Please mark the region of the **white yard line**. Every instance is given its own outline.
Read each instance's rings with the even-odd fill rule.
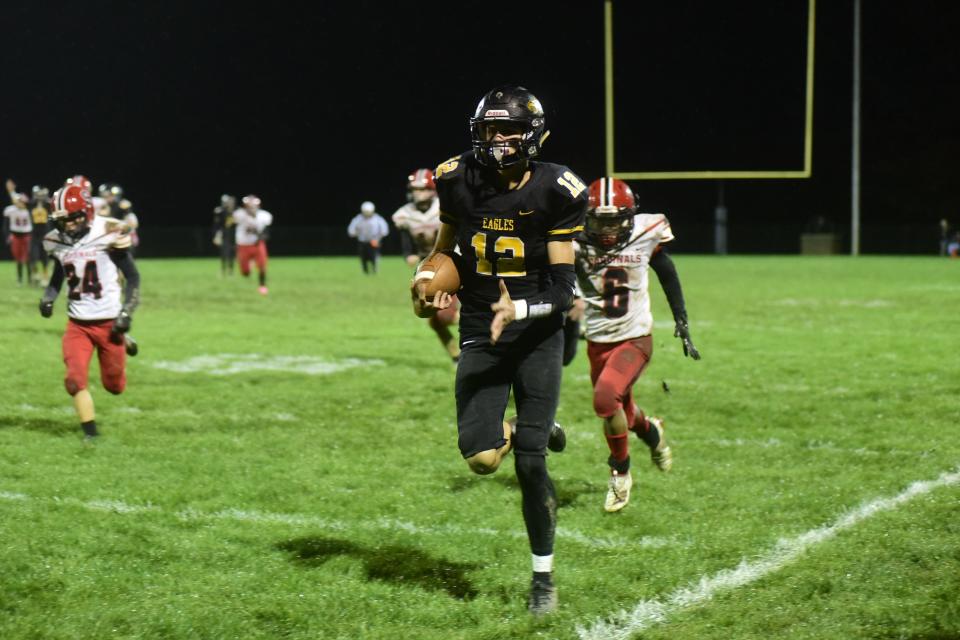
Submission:
[[[879,498],[863,504],[844,514],[832,523],[806,532],[793,538],[781,539],[772,549],[755,561],[742,560],[736,568],[723,570],[711,576],[704,576],[697,582],[678,589],[659,600],[642,600],[630,610],[622,610],[587,626],[577,626],[577,633],[582,640],[626,640],[635,634],[656,624],[665,622],[673,613],[708,602],[715,594],[744,586],[779,570],[799,557],[814,545],[828,540],[880,512],[893,510],[919,496],[927,494],[939,488],[960,483],[960,470],[942,473],[936,480],[915,482],[898,495],[887,498]]]
[[[199,521],[222,520],[263,524],[280,524],[301,527],[309,527],[339,532],[347,532],[359,529],[367,531],[398,531],[420,535],[484,535],[494,537],[509,536],[526,541],[526,533],[519,529],[507,532],[489,528],[478,528],[456,525],[426,526],[394,518],[382,518],[374,520],[350,521],[333,520],[311,515],[266,512],[236,508],[229,508],[213,512],[187,509],[171,512],[152,504],[132,504],[117,500],[105,499],[85,501],[68,497],[41,498],[0,490],[0,502],[10,502],[47,503],[121,515],[146,513],[165,514],[186,521]],[[604,549],[621,548],[625,544],[621,538],[607,538],[590,536],[575,530],[558,527],[557,538],[590,548]],[[631,541],[631,545],[649,548],[659,548],[679,544],[675,539],[662,537],[642,537]]]

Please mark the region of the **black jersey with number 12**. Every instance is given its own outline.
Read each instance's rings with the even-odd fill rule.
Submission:
[[[456,238],[463,258],[460,266],[462,287],[459,297],[462,305],[460,324],[461,343],[489,338],[490,323],[494,315],[489,306],[500,298],[498,281],[503,278],[512,299],[532,298],[551,286],[548,266],[547,243],[551,241],[571,241],[582,231],[587,203],[587,190],[581,179],[565,166],[535,161],[529,162],[530,178],[520,189],[506,190],[498,188],[495,172],[479,163],[471,151],[450,159],[438,166],[435,173],[442,221],[457,228]],[[511,342],[525,333],[551,331],[562,326],[562,313],[546,318],[518,321],[507,326],[499,342]]]

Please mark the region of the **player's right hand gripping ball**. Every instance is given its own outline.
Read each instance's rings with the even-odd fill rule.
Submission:
[[[445,251],[432,254],[420,264],[414,277],[414,288],[416,293],[422,293],[426,301],[432,301],[436,293],[440,291],[453,295],[459,291],[461,284],[457,263],[458,256],[453,251]]]

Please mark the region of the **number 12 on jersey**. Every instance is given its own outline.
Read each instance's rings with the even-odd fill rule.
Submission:
[[[526,276],[524,254],[524,243],[520,238],[512,236],[498,236],[494,242],[493,247],[494,256],[488,259],[487,255],[488,234],[481,232],[476,232],[471,240],[471,245],[474,249],[477,261],[476,273],[487,275],[493,275],[493,265],[492,260],[496,260],[496,271],[498,276],[509,277]]]

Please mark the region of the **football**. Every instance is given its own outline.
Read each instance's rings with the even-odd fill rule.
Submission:
[[[453,295],[460,289],[461,283],[457,265],[457,255],[451,251],[437,253],[424,260],[418,268],[415,277],[417,286],[422,288],[427,300],[431,300],[439,290]]]

